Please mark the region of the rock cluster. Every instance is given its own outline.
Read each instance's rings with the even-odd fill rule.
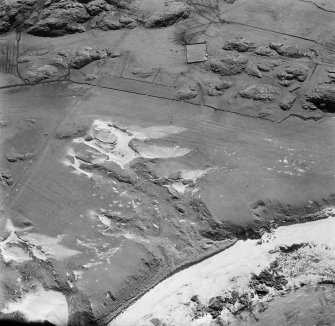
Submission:
[[[262,56],[269,56],[278,55],[287,57],[292,58],[301,58],[306,57],[310,59],[314,58],[319,54],[313,49],[308,49],[298,46],[294,44],[287,44],[271,42],[265,45],[257,45],[252,41],[249,40],[242,37],[235,37],[237,38],[230,39],[225,42],[222,48],[225,50],[243,52],[252,51],[256,54]]]
[[[14,181],[12,177],[12,176],[9,171],[4,169],[0,169],[0,184],[3,186],[9,186],[13,185]]]
[[[36,53],[35,51],[26,53],[17,59],[20,64],[21,62],[21,72],[22,78],[28,83],[35,84],[46,80],[55,79],[66,76],[69,68],[80,69],[92,62],[116,55],[109,50],[84,46],[73,51],[67,50],[59,50],[55,52],[50,52]],[[45,62],[42,65],[41,62]]]
[[[208,60],[205,64],[205,68],[219,74],[220,75],[224,76],[235,75],[241,73],[246,67],[248,62],[248,58],[246,56],[238,54],[226,54],[219,59],[215,58]]]
[[[276,97],[277,96],[281,94],[281,91],[279,87],[274,86],[267,84],[256,84],[247,87],[239,92],[239,95],[244,98],[251,99],[258,101],[273,101]]]
[[[262,78],[262,73],[257,65],[253,63],[249,63],[245,69],[245,73],[251,76],[259,78]]]
[[[12,162],[17,162],[27,160],[32,158],[33,156],[33,154],[31,153],[27,153],[23,154],[19,153],[14,149],[12,148],[6,155],[8,161],[14,163]]]
[[[192,85],[186,85],[177,91],[177,99],[180,100],[188,100],[196,97],[198,94],[196,87]]]
[[[226,89],[230,88],[233,84],[232,82],[224,79],[219,79],[221,80],[217,80],[206,82],[204,86],[205,86],[205,88],[207,95],[211,96],[215,96],[222,95],[223,91]]]
[[[275,262],[271,263],[269,269],[265,269],[257,275],[253,274],[250,281],[250,287],[254,289],[255,293],[260,297],[262,297],[268,293],[269,293],[269,288],[273,288],[278,291],[283,290],[285,286],[288,282],[284,276],[279,274],[277,269],[278,265],[278,261],[273,261]]]
[[[34,65],[29,68],[23,75],[22,78],[30,83],[38,83],[44,80],[53,78],[53,77],[57,76],[58,70],[57,68],[51,65],[45,64],[47,65],[38,66]]]
[[[295,64],[297,65],[292,65],[282,70],[277,73],[277,78],[279,79],[279,83],[283,86],[288,87],[286,86],[291,86],[293,80],[297,80],[297,81],[301,82],[305,81],[308,76],[308,69],[305,65],[299,64]]]
[[[131,1],[101,0],[48,0],[44,1],[32,0],[13,0],[10,5],[4,1],[0,1],[0,33],[4,33],[9,31],[13,28],[19,28],[25,30],[31,35],[54,37],[72,33],[83,32],[89,27],[96,27],[104,29],[117,29],[125,27],[132,27],[136,26],[136,20],[128,15],[131,11],[129,5]]]

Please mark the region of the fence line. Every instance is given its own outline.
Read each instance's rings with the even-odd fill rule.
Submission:
[[[10,39],[12,40],[0,40],[0,72],[5,73],[17,75],[17,45],[16,40]]]

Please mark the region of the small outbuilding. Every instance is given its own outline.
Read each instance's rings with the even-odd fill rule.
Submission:
[[[193,63],[205,61],[207,60],[207,46],[206,42],[201,42],[203,43],[197,43],[186,45],[186,55],[187,63]]]

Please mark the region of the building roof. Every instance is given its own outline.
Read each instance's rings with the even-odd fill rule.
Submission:
[[[186,45],[186,51],[187,63],[192,63],[206,61],[207,59],[207,46],[205,42],[203,43],[198,43],[194,44]]]

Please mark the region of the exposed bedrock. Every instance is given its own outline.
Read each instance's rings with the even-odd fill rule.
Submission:
[[[333,216],[333,211],[327,208],[335,205],[335,194],[331,194],[330,196],[310,203],[305,205],[286,204],[279,201],[267,199],[268,200],[261,200],[254,203],[250,206],[250,212],[254,219],[254,225],[256,229],[264,228],[267,229],[280,226],[319,220],[320,219],[324,219]]]

